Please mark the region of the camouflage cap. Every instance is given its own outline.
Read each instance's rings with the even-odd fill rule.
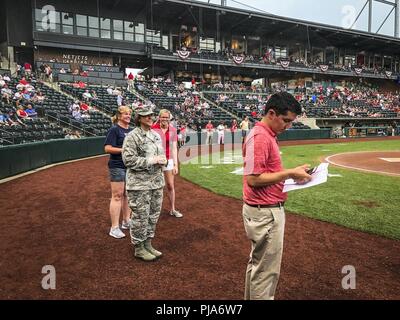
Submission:
[[[154,112],[148,107],[139,107],[141,108],[136,108],[135,111],[137,115],[141,116],[145,116],[154,114]]]

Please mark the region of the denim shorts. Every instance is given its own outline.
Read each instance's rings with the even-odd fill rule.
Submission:
[[[112,182],[125,182],[126,178],[126,169],[118,168],[109,168],[109,174],[111,183]]]

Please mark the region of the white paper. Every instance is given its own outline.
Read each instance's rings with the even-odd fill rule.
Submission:
[[[313,179],[309,182],[305,184],[300,185],[296,183],[293,179],[290,179],[286,180],[284,185],[283,192],[288,192],[290,191],[303,189],[311,187],[327,182],[328,176],[328,169],[329,163],[321,163],[316,169],[314,173],[311,174],[312,178]]]

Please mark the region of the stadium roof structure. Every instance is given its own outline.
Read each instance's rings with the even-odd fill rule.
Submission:
[[[377,51],[384,54],[398,55],[400,51],[400,38],[378,34],[374,34],[363,31],[352,30],[334,26],[258,12],[196,1],[180,0],[153,0],[152,10],[148,14],[151,21],[151,15],[156,16],[159,23],[161,16],[168,25],[172,21],[182,24],[190,24],[197,23],[201,34],[208,36],[214,35],[220,31],[227,31],[238,34],[251,35],[273,38],[288,42],[302,42],[317,47],[344,47],[358,51]],[[201,7],[201,19],[198,12]],[[217,14],[220,18],[216,19]]]

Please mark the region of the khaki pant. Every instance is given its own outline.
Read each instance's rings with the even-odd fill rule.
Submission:
[[[280,273],[283,245],[285,218],[285,213],[283,208],[256,208],[243,204],[243,216],[245,231],[252,244],[252,248],[246,272],[245,291],[245,300],[273,300],[278,282]]]

